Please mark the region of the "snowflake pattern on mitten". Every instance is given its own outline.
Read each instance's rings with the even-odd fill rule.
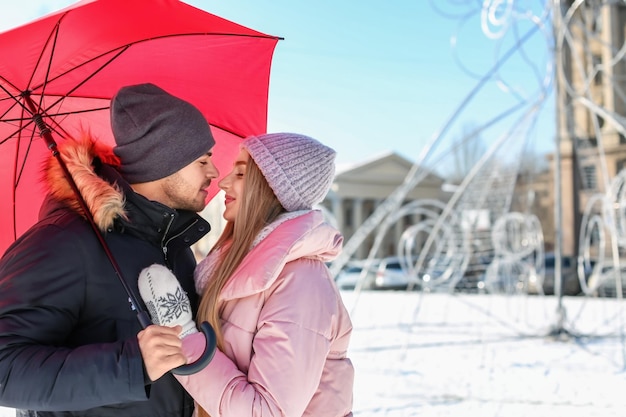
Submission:
[[[183,313],[191,313],[190,303],[186,294],[180,287],[177,287],[175,293],[168,293],[164,296],[158,297],[159,308],[164,309],[163,318],[169,322],[178,319]]]
[[[180,336],[181,338],[198,331],[192,317],[192,312],[189,298],[172,272],[165,266],[159,264],[155,264],[142,270],[139,276],[138,283],[139,290],[154,324],[169,326],[181,325],[183,329]]]

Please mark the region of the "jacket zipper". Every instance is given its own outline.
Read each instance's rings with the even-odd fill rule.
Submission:
[[[169,243],[169,240],[166,244],[165,239],[173,222],[175,214],[174,216],[173,212],[171,215],[170,213],[170,218],[163,235],[162,242],[161,242],[163,254],[164,254],[164,259],[167,263],[168,258],[167,256],[168,254],[167,243]]]
[[[197,219],[192,222],[188,227],[182,230],[181,230],[178,234],[171,236],[166,242],[165,239],[173,221],[174,216],[172,213],[171,218],[171,219],[166,229],[166,233],[164,235],[162,242],[162,249],[165,257],[165,261],[167,261],[167,255],[168,251],[167,246],[172,240],[179,236],[180,236],[192,228],[198,221]]]

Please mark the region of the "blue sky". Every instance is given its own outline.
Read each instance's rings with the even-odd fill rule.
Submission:
[[[376,157],[388,151],[394,151],[414,161],[476,85],[479,78],[512,43],[513,28],[501,39],[490,39],[480,31],[480,1],[424,0],[394,0],[386,2],[369,0],[319,0],[312,2],[284,0],[187,0],[192,5],[257,30],[285,38],[278,43],[274,54],[270,88],[268,131],[295,131],[313,136],[336,148],[338,164],[356,163]],[[502,91],[494,80],[486,84],[459,116],[440,147],[446,150],[463,131],[486,122],[520,98]],[[521,56],[511,60],[503,77],[524,96],[533,96],[541,82],[530,62],[543,71],[548,50],[539,32],[527,49],[528,58],[525,62]],[[73,3],[65,0],[49,1],[32,1],[1,5],[0,30],[4,30]],[[550,152],[554,147],[554,111],[551,97],[541,111],[536,136],[530,146],[538,153]],[[541,11],[538,2],[517,1],[515,12],[520,15]],[[499,132],[485,132],[482,136],[487,143]],[[451,47],[451,37],[458,31],[457,49]],[[530,26],[523,24],[517,28],[523,33]]]

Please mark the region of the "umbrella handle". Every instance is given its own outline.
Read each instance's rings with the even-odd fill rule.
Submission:
[[[171,374],[187,376],[198,372],[206,367],[213,357],[215,352],[217,343],[215,331],[208,322],[205,321],[201,323],[200,327],[205,336],[206,342],[205,350],[198,360],[192,363],[180,366],[171,370]]]

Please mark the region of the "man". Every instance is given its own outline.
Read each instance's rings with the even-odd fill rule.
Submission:
[[[139,348],[137,337],[141,327],[110,261],[81,210],[76,196],[55,160],[51,158],[46,167],[46,181],[50,191],[41,209],[39,221],[9,248],[0,261],[0,406],[16,408],[18,416],[191,416],[194,402],[167,370],[185,362],[178,354],[159,358]],[[195,261],[190,246],[208,232],[211,226],[196,213],[205,208],[206,188],[219,174],[211,159],[214,140],[207,122],[198,109],[152,84],[123,87],[111,101],[111,124],[117,146],[108,150],[90,138],[68,141],[59,149],[125,279],[136,293],[138,273],[149,264],[163,264],[174,272],[191,299],[193,308],[197,304],[193,280]],[[168,339],[172,335],[153,335],[156,344]]]

